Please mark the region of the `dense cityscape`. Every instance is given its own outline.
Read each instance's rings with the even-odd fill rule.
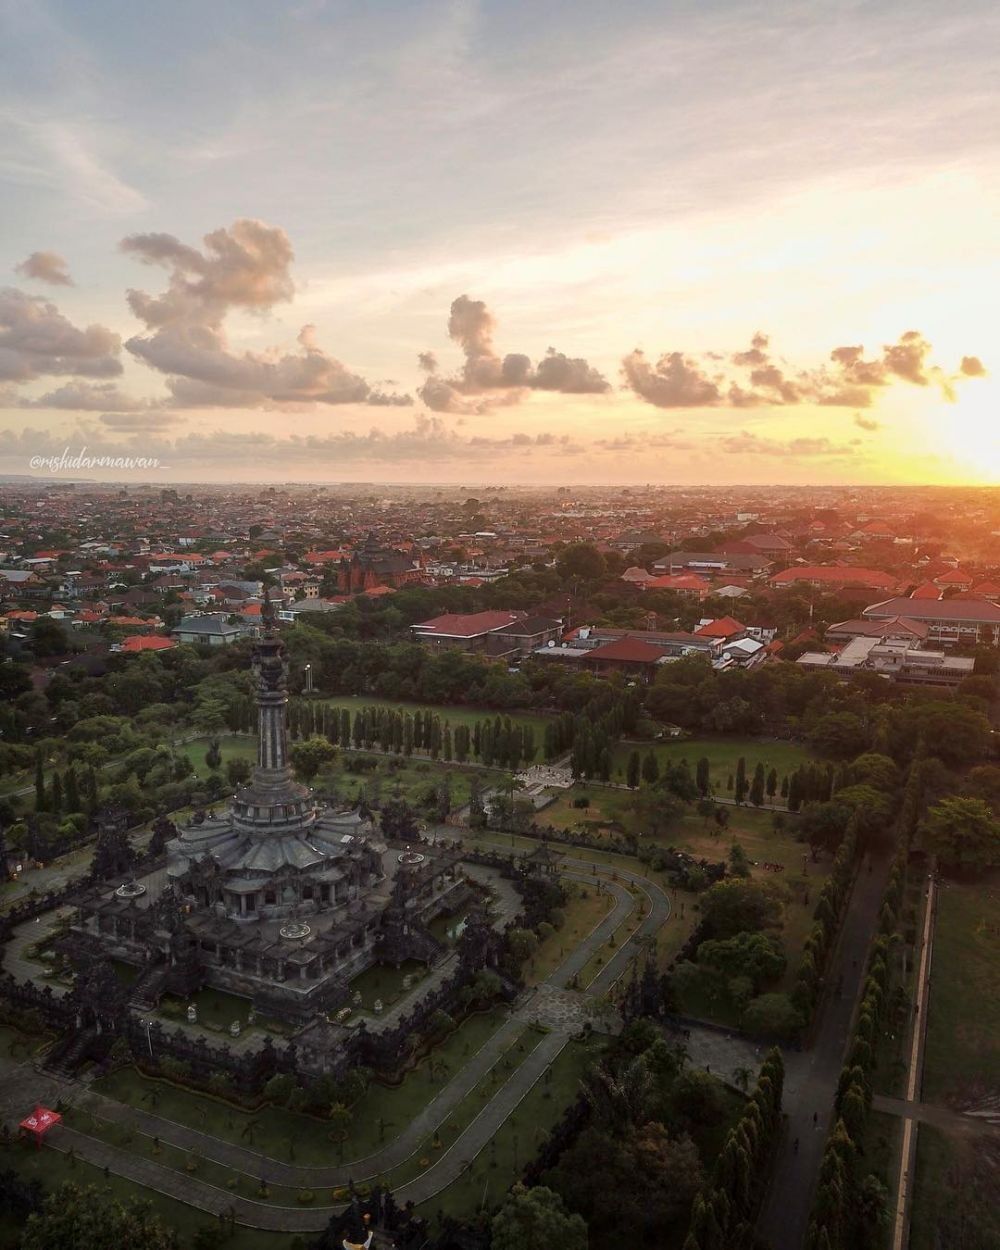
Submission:
[[[40,1209],[57,1178],[97,1184],[73,1193],[77,1219],[113,1197],[150,1245],[335,1245],[536,1246],[538,1236],[598,1245],[627,1222],[638,1245],[818,1245],[851,1229],[868,1244],[900,1223],[954,1245],[990,1245],[995,1001],[990,995],[1000,769],[994,761],[1000,651],[1000,505],[994,492],[970,489],[525,489],[331,485],[160,487],[75,481],[6,482],[2,495],[3,795],[5,1107],[46,1150],[11,1143],[3,1202],[15,1220]],[[945,1158],[958,1207],[919,1162],[932,1149]],[[53,1213],[30,1220],[23,1244],[51,1244]],[[127,1203],[142,1190],[156,1196],[145,1216]]]
[[[156,6],[105,0],[0,0],[0,1250],[1000,1250],[1000,274],[1000,7],[982,0],[781,1],[179,0]]]

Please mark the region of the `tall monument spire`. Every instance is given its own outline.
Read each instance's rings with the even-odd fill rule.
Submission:
[[[261,617],[265,629],[254,650],[253,665],[258,680],[257,697],[259,738],[257,767],[254,776],[254,789],[271,789],[285,785],[291,780],[287,747],[287,722],[286,713],[288,698],[285,672],[284,645],[276,631],[274,612],[269,593],[266,589]]]

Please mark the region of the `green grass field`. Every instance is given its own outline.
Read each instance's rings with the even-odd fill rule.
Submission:
[[[222,759],[220,775],[225,779],[226,775],[226,766],[231,759],[244,759],[252,764],[256,762],[257,752],[256,739],[249,735],[225,735],[218,738]],[[182,744],[177,749],[178,753],[187,758],[200,778],[205,779],[211,775],[212,771],[205,762],[205,757],[209,747],[209,736],[204,736]]]
[[[996,873],[977,885],[945,881],[939,895],[932,959],[929,1011],[924,1066],[923,1098],[930,1101],[972,1100],[1000,1092],[1000,938],[998,927],[1000,911],[1000,874]]]
[[[471,1218],[479,1209],[489,1209],[500,1202],[506,1191],[536,1152],[544,1138],[576,1095],[583,1071],[596,1057],[602,1044],[570,1041],[552,1064],[549,1077],[543,1076],[531,1089],[485,1149],[472,1161],[468,1169],[448,1187],[418,1208],[427,1216],[441,1209],[445,1214],[460,1218]]]
[[[988,1139],[970,1135],[949,1134],[922,1122],[918,1131],[915,1181],[909,1239],[910,1250],[943,1250],[966,1246],[981,1250],[989,1250],[1000,1245],[1000,1178],[997,1173],[995,1151]]]
[[[794,743],[780,740],[744,739],[732,737],[703,737],[673,740],[652,744],[622,742],[615,748],[612,758],[612,779],[623,780],[629,757],[634,750],[642,757],[652,750],[662,768],[665,763],[686,760],[693,775],[698,760],[704,757],[709,760],[711,782],[715,792],[722,796],[732,793],[727,789],[728,777],[735,774],[739,757],[745,758],[748,778],[752,778],[757,763],[763,763],[766,772],[776,768],[780,785],[781,778],[814,758],[806,749]]]
[[[208,1213],[161,1195],[145,1187],[113,1175],[105,1177],[102,1170],[50,1148],[37,1150],[27,1142],[14,1142],[7,1146],[0,1145],[0,1167],[10,1167],[24,1177],[40,1181],[48,1193],[63,1183],[70,1182],[81,1187],[95,1186],[100,1193],[121,1201],[137,1200],[151,1203],[154,1212],[169,1227],[177,1231],[182,1245],[189,1245],[198,1230],[205,1227],[218,1228],[218,1219]],[[237,1226],[235,1236],[225,1243],[227,1250],[285,1250],[289,1241],[288,1235],[272,1233]],[[19,1245],[23,1225],[17,1225],[8,1215],[0,1218],[0,1250],[12,1250]]]
[[[96,1092],[282,1160],[288,1160],[292,1143],[297,1164],[320,1165],[336,1162],[339,1149],[331,1144],[329,1125],[322,1119],[270,1105],[255,1112],[243,1111],[224,1102],[176,1086],[166,1081],[155,1081],[128,1067],[94,1082]],[[374,1081],[355,1108],[352,1126],[344,1145],[344,1158],[362,1158],[378,1149],[384,1132],[386,1140],[409,1121],[438,1093],[443,1082],[483,1045],[501,1025],[504,1015],[498,1011],[471,1016],[433,1051],[434,1065],[426,1057],[393,1088]]]

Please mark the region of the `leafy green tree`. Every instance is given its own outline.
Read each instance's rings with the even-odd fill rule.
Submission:
[[[1000,864],[1000,823],[994,818],[991,810],[983,800],[974,798],[952,797],[944,799],[929,809],[922,827],[923,842],[928,851],[937,855],[944,864],[967,868],[991,867]]]
[[[249,760],[239,757],[233,757],[227,762],[226,769],[227,777],[230,784],[235,787],[249,780],[252,769]]]
[[[529,959],[538,947],[538,940],[536,936],[531,930],[522,928],[513,928],[507,934],[507,946],[515,963],[519,966]]]
[[[787,961],[780,942],[776,937],[760,932],[741,932],[728,939],[716,939],[702,942],[697,951],[698,962],[715,968],[728,977],[747,977],[755,992],[764,983],[775,980],[783,974]]]
[[[567,1211],[560,1195],[543,1186],[536,1186],[529,1189],[516,1184],[491,1222],[492,1250],[552,1250],[555,1246],[562,1250],[587,1250],[588,1242],[587,1226],[581,1215]]]
[[[324,765],[336,758],[337,750],[326,738],[315,735],[293,745],[290,752],[290,758],[297,775],[308,785]]]
[[[205,762],[207,767],[213,771],[217,770],[221,767],[222,759],[222,755],[218,739],[212,738],[209,743],[209,747],[205,755]]]
[[[818,754],[835,758],[849,759],[857,753],[859,743],[865,742],[864,725],[860,717],[850,712],[834,712],[821,717],[813,727],[808,737],[810,745]]]
[[[731,846],[728,857],[728,871],[734,877],[747,878],[751,877],[751,868],[749,860],[743,847],[739,842],[734,841]]]
[[[703,920],[710,936],[716,938],[728,938],[744,931],[753,932],[778,927],[782,920],[783,908],[781,887],[770,881],[766,882],[728,878],[710,887],[701,902]]]
[[[605,576],[607,569],[605,558],[592,544],[578,543],[566,547],[556,558],[556,569],[562,579],[567,580],[577,578],[587,581],[599,580]]]
[[[29,1216],[21,1238],[21,1250],[107,1250],[108,1246],[120,1250],[178,1250],[180,1244],[176,1231],[165,1226],[153,1212],[151,1204],[131,1200],[124,1202],[100,1195],[95,1187],[82,1188],[72,1183],[64,1183],[46,1199],[40,1211]]]
[[[751,1034],[782,1039],[792,1038],[802,1026],[801,1017],[786,993],[767,993],[754,998],[747,1007],[743,1019],[743,1027]]]

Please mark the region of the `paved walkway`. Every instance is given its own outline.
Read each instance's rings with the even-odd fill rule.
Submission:
[[[993,1119],[970,1113],[960,1112],[932,1104],[880,1095],[874,1095],[872,1107],[880,1112],[929,1124],[948,1133],[961,1133],[993,1137],[1000,1136],[1000,1118]]]
[[[842,980],[841,996],[828,995],[820,1009],[815,1046],[803,1055],[803,1061],[791,1064],[785,1084],[783,1104],[787,1118],[787,1131],[777,1155],[772,1184],[760,1217],[759,1230],[776,1250],[800,1250],[804,1244],[813,1195],[833,1114],[833,1102],[850,1035],[855,1008],[863,982],[868,951],[876,929],[884,891],[892,862],[889,850],[880,850],[872,857],[870,873],[863,865],[851,894],[837,947],[834,951],[826,980],[828,986]]]
[[[936,882],[933,872],[928,877],[924,894],[923,919],[919,949],[916,954],[918,971],[916,980],[914,1009],[910,1019],[910,1043],[907,1074],[906,1103],[911,1105],[917,1100],[922,1082],[924,1043],[928,1010],[930,973],[936,903]],[[905,1250],[909,1236],[910,1204],[915,1167],[918,1128],[916,1117],[905,1111],[893,1223],[892,1250]]]
[[[563,990],[568,982],[633,914],[637,901],[619,882],[607,879],[612,871],[636,886],[649,902],[648,912],[636,934],[615,949],[590,988],[602,994],[619,979],[638,950],[641,937],[655,932],[670,914],[670,902],[662,888],[629,871],[598,869],[615,902],[612,910],[538,989],[526,995],[513,1014],[398,1137],[374,1155],[337,1166],[317,1168],[286,1164],[151,1113],[107,1099],[91,1090],[23,1064],[0,1073],[0,1105],[6,1121],[19,1119],[27,1102],[59,1099],[90,1109],[98,1116],[130,1125],[143,1134],[269,1183],[318,1190],[378,1176],[406,1161],[475,1086],[508,1047],[534,1009],[541,1015],[546,996]],[[314,1231],[325,1226],[332,1207],[288,1208],[239,1197],[158,1162],[108,1144],[63,1124],[48,1134],[51,1145],[133,1181],[211,1213],[236,1208],[236,1221],[253,1227],[286,1231]],[[558,1027],[540,1041],[449,1148],[428,1169],[396,1191],[397,1201],[421,1203],[435,1196],[459,1176],[516,1109],[567,1044],[570,1031]],[[594,866],[586,861],[565,860],[566,875],[593,881]]]

